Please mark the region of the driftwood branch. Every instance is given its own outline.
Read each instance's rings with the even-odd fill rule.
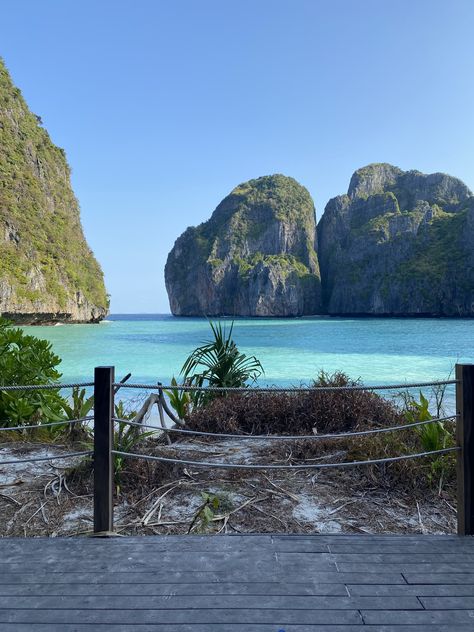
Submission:
[[[132,420],[135,423],[143,423],[146,418],[155,404],[157,405],[158,409],[161,427],[166,437],[167,444],[171,444],[171,440],[168,433],[166,431],[166,427],[164,413],[177,425],[184,426],[185,422],[177,417],[171,410],[166,401],[163,390],[160,388],[158,392],[150,394],[146,399],[140,409]],[[126,376],[123,381],[124,381],[129,377]],[[158,383],[159,387],[162,383]]]
[[[159,395],[155,393],[151,393],[147,398],[140,409],[132,420],[135,423],[143,423],[144,419],[149,413],[154,405],[159,403]]]

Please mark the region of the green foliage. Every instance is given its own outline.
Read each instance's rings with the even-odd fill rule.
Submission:
[[[165,391],[166,395],[168,396],[169,402],[172,407],[175,411],[179,419],[184,419],[186,416],[188,414],[191,402],[191,397],[189,392],[177,388],[173,388]],[[177,382],[174,376],[171,381],[171,386],[177,386]]]
[[[280,275],[285,279],[289,274],[294,273],[300,278],[304,278],[308,276],[315,278],[310,272],[309,268],[296,257],[290,254],[284,254],[264,255],[260,252],[246,257],[234,256],[233,262],[238,266],[239,275],[244,278],[249,276],[258,264],[262,263],[267,266],[278,266],[280,269]]]
[[[89,415],[94,405],[94,395],[86,397],[86,389],[81,389],[75,386],[72,390],[71,398],[63,403],[63,409],[66,416],[67,420],[80,419]],[[69,436],[74,438],[90,434],[90,428],[86,424],[86,422],[79,422],[79,421],[69,425]]]
[[[207,531],[212,523],[221,505],[221,499],[215,494],[205,492],[201,492],[201,495],[203,502],[198,509],[192,521],[188,531],[189,534],[193,529],[201,533]]]
[[[0,278],[13,287],[13,299],[20,312],[37,312],[39,305],[46,303],[58,311],[66,308],[69,301],[76,302],[78,291],[92,304],[101,307],[107,307],[107,298],[101,270],[86,242],[81,228],[78,204],[69,183],[70,171],[63,151],[52,143],[46,130],[42,128],[37,116],[30,112],[19,90],[14,87],[3,63],[0,58],[0,227],[8,226],[12,237],[0,240],[0,259],[2,263]],[[44,288],[35,281],[44,279]]]
[[[236,344],[232,338],[233,326],[233,321],[228,332],[221,322],[215,323],[209,322],[214,339],[195,349],[186,360],[181,370],[183,376],[186,383],[197,386],[226,387],[246,387],[249,379],[253,382],[263,373],[263,368],[260,362],[253,356],[249,357],[239,351]],[[213,394],[197,391],[191,396],[194,405],[199,406],[213,398]]]
[[[123,422],[116,422],[114,436],[114,450],[124,452],[134,452],[134,448],[146,438],[154,434],[154,431],[145,432],[140,428],[136,426],[132,426]],[[120,493],[122,473],[123,475],[125,457],[115,454],[114,457],[114,474],[117,493]],[[132,420],[136,415],[136,411],[131,411],[126,409],[124,402],[121,400],[115,404],[115,417],[124,420]]]
[[[450,435],[442,422],[435,422],[421,426],[415,427],[415,431],[419,437],[424,451],[433,451],[440,450],[445,448]],[[405,414],[408,423],[412,423],[432,420],[433,418],[429,410],[429,401],[420,390],[418,403],[413,397],[409,398]]]
[[[68,420],[81,418],[87,416],[94,406],[94,397],[92,396],[86,398],[86,388],[81,389],[75,386],[72,390],[71,401],[67,402],[63,405],[64,411]]]
[[[399,266],[396,275],[398,279],[405,280],[409,279],[413,282],[418,282],[431,289],[448,278],[457,275],[459,288],[471,290],[472,282],[472,269],[469,265],[469,255],[462,243],[462,234],[465,229],[467,212],[463,211],[455,214],[438,211],[432,222],[426,228],[424,233],[417,239],[419,246],[414,252],[414,256]],[[463,281],[468,287],[462,287]]]
[[[454,445],[454,431],[449,431],[443,422],[433,422],[422,426],[414,427],[415,433],[417,434],[423,450],[427,452],[441,450],[447,447]],[[420,390],[419,401],[416,401],[412,396],[408,395],[406,402],[405,413],[405,417],[408,423],[412,423],[422,421],[428,421],[433,418],[429,410],[429,401]],[[428,464],[427,478],[432,483],[437,482],[439,491],[441,491],[447,467],[452,467],[452,461],[446,458],[442,455],[435,455]]]
[[[0,318],[0,427],[27,425],[31,422],[42,421],[57,421],[63,419],[63,413],[66,403],[57,389],[41,390],[1,391],[1,386],[49,384],[56,382],[60,379],[61,374],[56,368],[61,362],[60,358],[53,353],[51,343],[30,335],[26,335],[21,329],[12,327],[10,322]]]

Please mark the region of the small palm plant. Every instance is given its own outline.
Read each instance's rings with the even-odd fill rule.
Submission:
[[[186,360],[181,370],[186,384],[201,387],[209,386],[226,388],[247,387],[249,379],[254,383],[264,371],[260,361],[254,356],[247,356],[239,351],[236,344],[232,338],[233,321],[228,331],[220,322],[216,323],[209,322],[214,338],[194,350]],[[192,401],[195,406],[202,406],[217,394],[197,391],[192,394]]]
[[[420,440],[423,450],[427,452],[434,452],[445,449],[449,445],[454,445],[454,434],[448,430],[443,422],[437,421],[413,428]],[[410,423],[428,421],[434,418],[429,410],[429,400],[420,392],[419,403],[411,395],[409,397],[405,412],[405,418]],[[438,479],[438,492],[441,494],[444,481],[446,468],[449,463],[443,456],[438,455],[432,459],[428,476],[429,480]]]
[[[188,413],[191,402],[191,398],[189,393],[181,389],[177,388],[178,384],[176,379],[174,376],[171,381],[171,387],[176,387],[165,391],[165,393],[168,397],[170,405],[174,410],[180,420],[184,420]]]
[[[94,396],[92,395],[88,397],[86,395],[86,390],[75,386],[72,391],[71,399],[64,402],[62,406],[67,419],[68,420],[78,420],[88,416],[94,405]],[[81,439],[91,434],[91,430],[85,421],[74,421],[69,427],[69,436],[72,440]]]
[[[416,427],[415,431],[419,436],[422,446],[425,451],[434,451],[444,449],[448,440],[450,435],[442,422],[434,421],[432,423]],[[420,391],[420,397],[419,402],[412,398],[405,413],[405,417],[409,423],[428,421],[433,419],[432,415],[429,410],[429,401]]]

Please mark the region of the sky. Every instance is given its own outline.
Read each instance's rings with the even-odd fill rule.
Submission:
[[[189,226],[207,220],[219,202],[241,181],[278,172],[294,177],[311,192],[319,219],[329,198],[347,191],[351,173],[370,162],[386,162],[427,173],[441,171],[457,176],[474,190],[474,0],[99,0],[1,0],[0,53],[33,112],[40,116],[54,143],[64,148],[72,169],[72,185],[80,203],[85,235],[104,271],[113,313],[166,313],[170,310],[164,284],[164,264],[176,238]]]

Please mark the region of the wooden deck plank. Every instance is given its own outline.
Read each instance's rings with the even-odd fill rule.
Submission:
[[[472,611],[473,621],[473,629],[474,627],[474,597],[470,596],[458,596],[445,595],[437,597],[420,596],[420,601],[425,609],[430,610],[464,610],[468,609]]]
[[[407,583],[412,584],[474,584],[474,572],[469,573],[461,572],[452,572],[422,573],[409,571],[404,573],[403,575]]]
[[[414,595],[418,597],[436,597],[440,596],[463,597],[467,596],[474,597],[474,584],[467,585],[447,584],[428,584],[386,585],[371,585],[367,584],[363,585],[359,584],[353,585],[349,583],[346,587],[351,596],[391,596]]]
[[[304,579],[297,573],[292,576],[288,574],[267,577],[248,569],[244,572],[236,571],[230,568],[225,571],[215,572],[208,572],[194,571],[186,572],[169,570],[133,572],[86,572],[80,571],[65,573],[59,570],[47,572],[42,571],[32,572],[26,567],[23,573],[0,574],[0,585],[35,584],[60,584],[64,583],[91,584],[127,584],[131,583],[142,584],[151,584],[184,583],[193,584],[226,582],[241,583],[263,583],[278,577],[280,581],[293,584],[305,584],[309,582],[324,584],[403,584],[407,583],[401,573],[341,573],[336,571],[328,572],[313,572],[310,579]],[[465,581],[460,583],[470,583]]]
[[[158,611],[196,609],[205,608],[212,611],[217,609],[250,611],[277,610],[284,612],[296,610],[357,610],[361,609],[380,610],[394,609],[415,610],[424,608],[415,596],[382,597],[372,596],[323,596],[267,595],[263,600],[261,596],[241,595],[209,595],[204,596],[200,595],[176,595],[154,596],[131,595],[126,597],[101,595],[59,596],[0,596],[0,610],[15,609],[23,610],[34,609],[76,610],[119,610],[125,608],[129,610],[153,610]],[[444,599],[448,605],[448,598],[439,598],[440,603]]]
[[[347,590],[344,584],[325,583],[327,584],[305,583],[300,584],[259,582],[249,583],[223,582],[206,583],[198,582],[193,584],[177,583],[172,584],[158,583],[66,583],[38,584],[34,583],[24,584],[0,584],[0,596],[6,596],[10,595],[23,596],[62,595],[67,596],[90,595],[132,596],[137,595],[171,596],[178,595],[191,595],[204,596],[215,595],[286,596],[290,595],[301,596],[309,595],[316,596],[348,596]],[[429,591],[429,595],[435,594]]]
[[[316,625],[355,624],[360,625],[362,620],[360,614],[357,610],[283,610],[265,609],[255,610],[204,608],[191,610],[155,610],[145,609],[138,611],[123,609],[109,610],[67,609],[34,609],[22,610],[16,609],[4,610],[0,609],[0,624],[9,623],[37,623],[60,624],[71,623],[82,624],[86,623],[96,625],[103,623],[112,624],[135,624],[138,632],[140,628],[138,622],[142,624],[166,624],[173,625],[194,623],[209,624],[270,624],[282,627],[286,625]]]
[[[444,562],[436,563],[436,556],[431,563],[418,563],[414,560],[413,563],[372,563],[343,562],[338,564],[338,570],[342,572],[375,572],[380,573],[382,569],[388,572],[399,572],[403,574],[414,573],[436,574],[447,573],[465,573],[473,570],[473,564],[464,562],[460,563],[451,563]]]
[[[405,611],[401,610],[392,610],[380,611],[374,610],[366,611],[362,610],[361,613],[366,624],[379,625],[384,625],[388,624],[400,626],[411,625],[423,625],[430,626],[438,624],[451,625],[462,624],[470,626],[470,630],[474,630],[474,612],[466,609],[462,610],[416,610]]]

